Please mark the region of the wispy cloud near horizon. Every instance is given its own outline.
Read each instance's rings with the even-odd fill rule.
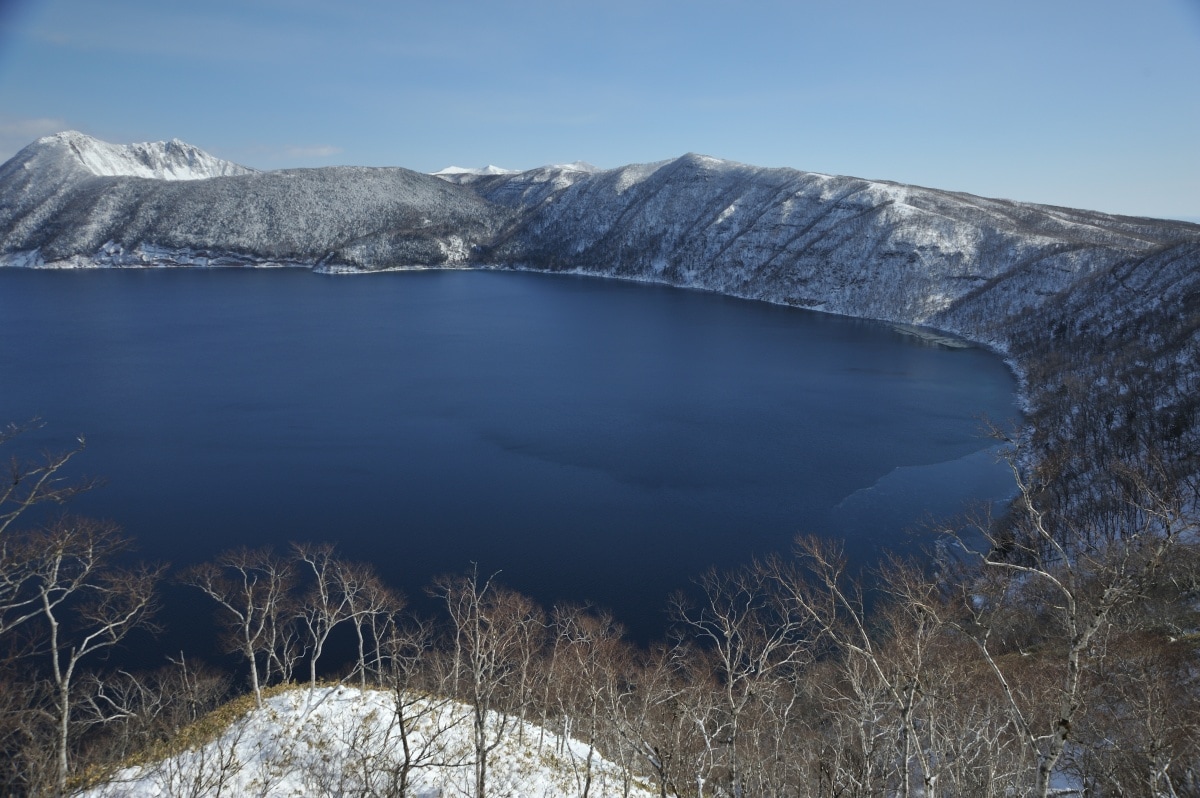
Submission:
[[[70,126],[64,119],[55,117],[39,117],[27,118],[11,117],[0,115],[0,162],[6,161],[24,147],[41,137],[65,130]]]
[[[324,158],[333,156],[343,152],[343,148],[332,145],[313,145],[309,146],[287,146],[284,151],[288,157],[309,159],[314,158]]]
[[[20,136],[35,138],[64,130],[67,126],[66,121],[60,118],[47,117],[31,118],[15,118],[0,116],[0,136]]]

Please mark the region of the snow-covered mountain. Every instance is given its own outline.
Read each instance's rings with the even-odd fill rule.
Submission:
[[[603,170],[579,162],[516,173],[500,169],[447,169],[435,176],[398,169],[337,167],[253,173],[178,142],[117,146],[69,132],[37,140],[0,167],[0,264],[64,266],[219,265],[301,265],[335,271],[421,266],[472,265],[575,272],[660,282],[833,312],[939,327],[1006,349],[1011,318],[1113,269],[1142,268],[1162,254],[1200,242],[1200,226],[1178,221],[1144,219],[986,198],[894,183],[784,169],[765,169],[693,154],[667,161]],[[204,180],[143,179],[149,175]],[[1169,261],[1192,263],[1188,255]]]
[[[0,167],[0,265],[72,267],[191,265],[295,265],[334,271],[453,266],[562,271],[656,282],[844,314],[939,328],[1005,351],[1026,383],[1025,399],[1035,430],[1053,447],[1079,406],[1104,407],[1089,435],[1128,442],[1131,452],[1143,433],[1191,463],[1200,440],[1200,411],[1189,387],[1200,358],[1200,225],[1024,203],[881,181],[744,165],[701,155],[605,170],[578,163],[523,171],[450,169],[434,176],[396,168],[331,168],[219,175],[191,181],[138,178],[147,173],[204,175],[226,167],[182,143],[117,147],[68,133],[39,140]],[[1066,385],[1099,380],[1084,401],[1064,399]],[[1151,398],[1134,408],[1130,396]],[[1183,467],[1200,474],[1200,462]]]
[[[289,797],[315,795],[407,795],[422,798],[473,794],[473,733],[471,712],[461,703],[407,696],[399,716],[395,693],[336,687],[293,690],[270,699],[207,743],[163,759],[118,771],[101,785],[80,794],[90,798],[244,795]],[[655,793],[579,741],[566,738],[522,721],[491,713],[486,734],[499,742],[488,756],[490,794],[542,798],[586,794],[600,798],[651,798]],[[401,736],[400,718],[405,718],[406,739]]]
[[[257,173],[220,160],[180,142],[123,147],[108,145],[71,132],[37,140],[0,167],[0,263],[73,267],[179,265],[299,265],[332,269],[464,264],[473,245],[490,239],[509,214],[499,208],[440,179],[399,168],[334,167]],[[152,173],[165,179],[145,179]]]
[[[985,320],[1030,308],[1085,277],[1200,237],[1200,227],[1182,222],[1141,219],[977,197],[900,184],[781,169],[764,169],[692,154],[668,161],[603,170],[580,163],[515,172],[499,169],[446,169],[434,177],[400,169],[332,168],[251,173],[180,143],[116,146],[74,132],[39,139],[0,168],[0,262],[68,266],[285,263],[339,269],[476,264],[599,274],[693,287],[846,314],[944,327],[974,337],[990,337]],[[139,179],[150,175],[209,178],[189,182]]]
[[[521,170],[512,170],[492,165],[480,168],[460,167],[452,165],[441,170],[431,173],[435,176],[442,177],[449,179],[455,179],[461,176],[477,176],[493,175],[516,174]]]
[[[988,199],[912,186],[780,169],[765,169],[689,154],[675,160],[587,174],[553,171],[475,180],[471,184],[486,199],[523,209],[519,222],[501,237],[487,257],[502,263],[520,263],[536,269],[580,271],[705,288],[726,293],[847,314],[956,328],[973,334],[980,330],[959,323],[981,305],[1019,312],[1086,275],[1180,242],[1200,240],[1199,226]]]
[[[488,200],[510,208],[525,210],[536,207],[552,196],[576,183],[590,178],[601,170],[584,162],[575,162],[570,164],[545,166],[513,174],[495,175],[468,174],[440,175],[444,179],[469,187]]]
[[[248,174],[256,170],[217,158],[176,138],[166,142],[152,142],[118,145],[105,142],[75,131],[66,131],[37,140],[15,157],[27,162],[42,159],[62,158],[73,159],[94,175],[103,176],[122,176],[169,180],[197,180],[220,176]]]

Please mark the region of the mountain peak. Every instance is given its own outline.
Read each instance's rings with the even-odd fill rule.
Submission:
[[[447,167],[431,174],[446,179],[457,179],[504,175],[514,175],[552,171],[557,172],[574,172],[588,174],[604,171],[587,162],[581,160],[570,163],[551,164],[528,170],[519,170],[507,169],[491,165],[480,168],[467,168],[456,166]]]
[[[60,132],[37,140],[33,146],[41,150],[62,150],[93,174],[100,176],[124,176],[168,180],[197,180],[211,177],[252,173],[256,170],[217,158],[177,138],[167,141],[135,143],[126,145],[110,144],[74,130]]]
[[[585,161],[581,160],[564,164],[553,164],[547,168],[573,172],[594,173],[604,171],[596,166]]]
[[[455,166],[450,166],[432,173],[435,177],[461,175],[484,176],[512,174],[517,174],[520,170],[515,170],[507,169],[493,165],[489,165],[481,168],[471,168]]]
[[[690,152],[680,157],[675,162],[685,165],[702,168],[717,168],[737,166],[743,165],[736,162],[718,158],[694,152]]]

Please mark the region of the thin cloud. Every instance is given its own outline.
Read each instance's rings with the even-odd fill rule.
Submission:
[[[65,130],[69,127],[65,120],[58,118],[43,117],[31,118],[17,118],[0,116],[0,162],[6,161],[18,151],[38,138]]]
[[[0,117],[0,136],[7,137],[22,137],[31,139],[61,131],[66,128],[66,123],[63,119],[46,117],[36,118],[22,118],[16,119]]]
[[[286,155],[297,158],[324,158],[339,154],[344,150],[340,147],[329,145],[317,145],[313,146],[289,146],[285,150]]]

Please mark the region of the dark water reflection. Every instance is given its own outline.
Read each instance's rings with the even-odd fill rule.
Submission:
[[[904,531],[930,514],[952,514],[966,499],[1003,497],[1011,485],[979,434],[979,416],[1014,417],[1012,377],[1000,361],[982,350],[933,347],[879,325],[698,293],[580,278],[448,271],[328,278],[301,271],[151,271],[62,273],[1,271],[0,421],[41,417],[49,423],[25,445],[60,447],[82,432],[89,442],[79,468],[106,477],[108,486],[81,499],[78,510],[116,520],[139,539],[143,555],[185,564],[230,547],[301,540],[336,541],[347,557],[370,560],[395,584],[417,594],[436,572],[462,571],[470,562],[544,601],[588,599],[611,608],[640,636],[658,634],[666,595],[706,568],[744,562],[755,552],[785,550],[797,531],[842,535],[860,560],[913,540]]]

